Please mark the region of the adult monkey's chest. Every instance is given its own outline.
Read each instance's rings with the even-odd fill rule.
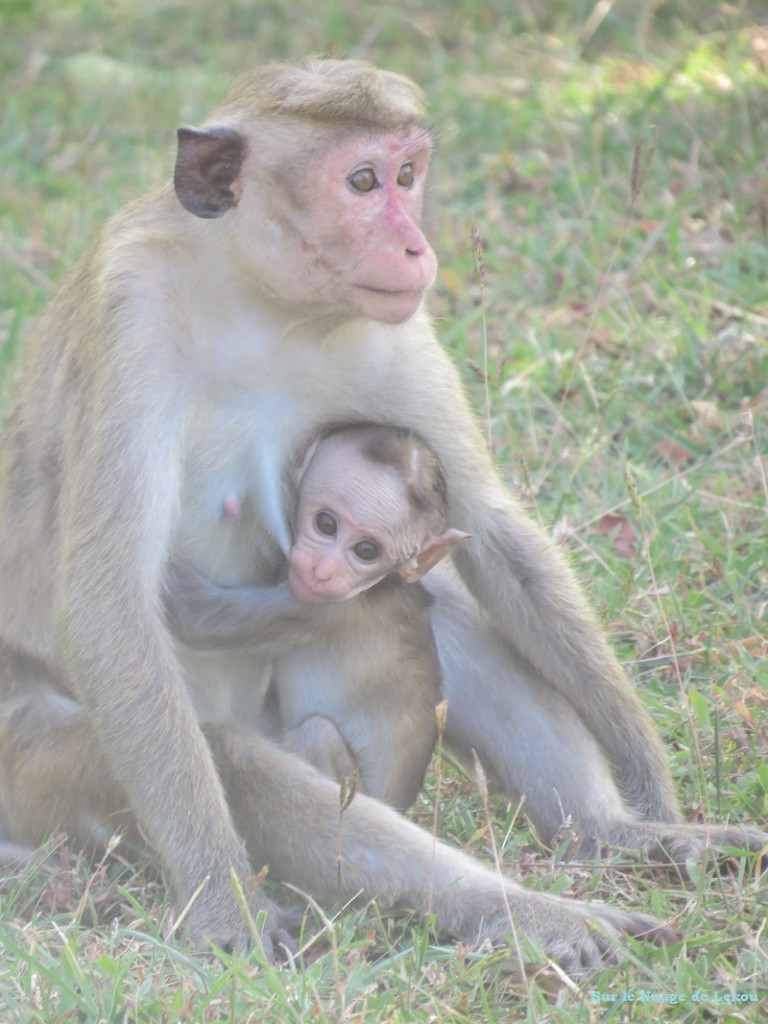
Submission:
[[[353,345],[347,342],[347,330],[343,326],[321,339],[295,336],[281,342],[255,364],[220,376],[213,369],[185,424],[184,451],[174,540],[175,548],[210,578],[227,585],[275,583],[283,562],[283,552],[289,545],[293,493],[291,471],[298,465],[310,440],[325,426],[386,418],[394,352],[372,325],[372,337],[361,345],[358,334]],[[379,370],[372,374],[368,362],[376,353]]]
[[[174,539],[175,548],[213,580],[224,585],[257,584],[268,586],[276,581],[290,541],[290,520],[293,509],[292,470],[297,466],[312,436],[327,425],[359,419],[360,400],[368,391],[358,380],[358,359],[349,357],[346,367],[333,367],[339,360],[328,354],[325,361],[318,360],[317,352],[296,351],[291,374],[276,374],[267,367],[253,386],[230,390],[224,398],[203,396],[186,422],[184,442],[185,456],[182,467]],[[336,371],[341,372],[332,388],[328,382]]]
[[[206,576],[222,584],[234,585],[247,583],[269,585],[275,582],[284,557],[281,548],[287,543],[290,494],[290,465],[300,444],[301,433],[292,424],[290,402],[275,395],[235,396],[224,404],[201,403],[187,427],[186,456],[182,469],[175,533],[175,549],[193,562]]]

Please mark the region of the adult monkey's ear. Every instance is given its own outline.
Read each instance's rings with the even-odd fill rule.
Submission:
[[[239,198],[239,190],[230,188],[239,177],[245,152],[245,143],[240,134],[233,129],[225,127],[215,127],[208,129],[179,128],[177,133],[178,147],[174,178],[174,185],[177,197],[185,209],[199,217],[208,219],[217,218],[236,205]]]

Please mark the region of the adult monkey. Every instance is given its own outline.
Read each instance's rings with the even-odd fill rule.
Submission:
[[[569,967],[592,963],[610,947],[610,937],[591,927],[590,914],[607,929],[640,934],[654,925],[642,915],[524,892],[421,831],[378,802],[357,796],[345,813],[339,894],[337,786],[259,737],[259,709],[264,687],[246,654],[197,655],[174,646],[162,615],[163,577],[172,548],[219,584],[273,584],[289,540],[285,519],[284,471],[324,422],[365,419],[412,427],[432,446],[447,473],[451,518],[474,536],[457,551],[456,564],[485,614],[456,583],[440,584],[434,621],[451,708],[448,733],[458,751],[478,750],[489,771],[513,791],[526,793],[529,813],[546,839],[569,813],[587,834],[647,849],[663,844],[675,857],[699,856],[712,841],[760,846],[759,834],[681,826],[661,745],[558,552],[501,487],[454,370],[435,339],[421,301],[435,274],[435,258],[419,226],[429,148],[420,94],[409,81],[362,64],[327,61],[304,70],[272,66],[247,75],[200,130],[181,129],[175,182],[115,217],[69,276],[27,346],[23,375],[0,453],[0,633],[4,646],[0,758],[5,839],[36,844],[54,824],[82,839],[111,826],[128,806],[167,866],[182,905],[208,879],[190,913],[193,938],[234,942],[242,927],[230,872],[245,880],[260,865],[325,901],[360,891],[421,908],[431,899],[439,927],[464,938],[501,938],[514,925]],[[279,912],[257,891],[252,904],[267,908],[266,941],[281,936]],[[233,524],[220,511],[234,493],[244,514]]]

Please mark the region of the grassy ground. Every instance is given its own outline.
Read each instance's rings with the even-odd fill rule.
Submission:
[[[429,91],[439,144],[431,196],[431,231],[443,265],[432,303],[442,337],[456,356],[505,476],[573,551],[573,558],[666,740],[686,811],[691,818],[765,822],[768,805],[768,553],[766,459],[768,455],[768,14],[764,3],[640,2],[427,0],[393,6],[358,0],[115,1],[111,4],[2,0],[0,43],[0,342],[4,367],[0,397],[6,403],[23,330],[106,215],[168,174],[176,124],[194,121],[225,92],[237,71],[262,60],[325,52],[365,56],[414,76]],[[0,1022],[346,1021],[760,1021],[768,1015],[767,892],[744,865],[728,878],[693,870],[690,882],[630,864],[556,866],[553,855],[537,845],[517,807],[500,800],[485,808],[474,781],[439,761],[413,816],[430,828],[439,784],[438,830],[482,858],[491,858],[494,843],[508,870],[536,887],[645,907],[678,927],[682,942],[668,951],[633,945],[624,963],[568,986],[547,975],[521,982],[498,954],[445,945],[410,918],[383,919],[372,906],[347,912],[320,936],[308,929],[307,965],[297,973],[264,967],[257,954],[220,964],[192,957],[178,940],[168,944],[167,894],[161,883],[118,862],[92,872],[66,852],[61,868],[34,867],[2,884]]]

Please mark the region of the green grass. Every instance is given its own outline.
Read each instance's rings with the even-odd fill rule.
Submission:
[[[7,0],[2,4],[0,140],[0,400],[6,403],[24,330],[105,216],[170,173],[174,127],[197,120],[227,89],[238,70],[268,59],[294,59],[315,51],[365,56],[417,78],[427,89],[439,142],[430,200],[430,228],[443,268],[431,302],[441,337],[455,355],[507,479],[571,550],[574,561],[661,730],[688,816],[765,823],[768,810],[768,484],[768,32],[766,4],[616,2],[598,25],[595,3],[432,0],[391,5],[337,0],[92,3]],[[172,927],[166,890],[158,879],[118,862],[93,871],[73,856],[11,876],[1,886],[0,1022],[305,1021],[760,1021],[768,1014],[767,889],[744,869],[728,877],[693,869],[690,882],[638,864],[562,865],[536,844],[518,808],[498,799],[486,812],[474,781],[439,763],[412,815],[429,829],[440,778],[439,832],[486,860],[495,842],[508,870],[535,887],[644,907],[675,924],[682,941],[667,951],[633,944],[625,962],[558,990],[551,975],[520,981],[499,953],[456,948],[408,917],[385,918],[368,906],[306,927],[306,962],[301,972],[269,969],[257,955],[211,963],[164,939]]]

